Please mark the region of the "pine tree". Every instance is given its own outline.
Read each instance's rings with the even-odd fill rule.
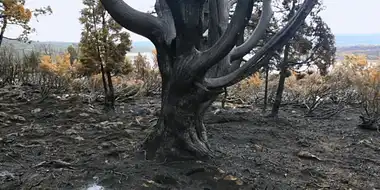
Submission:
[[[75,60],[78,58],[78,49],[76,48],[72,45],[70,45],[67,49],[68,54],[69,52],[70,58],[70,64],[73,65]]]
[[[81,11],[80,21],[83,26],[83,30],[81,35],[79,59],[84,69],[84,75],[90,76],[96,74],[102,73],[102,79],[105,95],[105,107],[113,109],[114,105],[114,91],[111,78],[111,75],[116,73],[116,66],[125,62],[125,55],[131,48],[131,43],[130,36],[120,25],[115,22],[105,10],[102,5],[98,0],[83,0],[84,7]]]
[[[139,52],[134,61],[134,65],[136,69],[136,74],[138,79],[139,78],[141,80],[145,80],[146,77],[149,70],[149,63],[146,56],[141,55]]]
[[[271,116],[277,116],[278,114],[285,86],[285,79],[291,75],[289,69],[294,68],[298,68],[302,66],[316,65],[321,75],[327,75],[327,68],[334,63],[336,50],[334,36],[328,26],[322,19],[319,14],[323,9],[321,1],[317,6],[315,6],[310,15],[310,19],[304,21],[300,28],[296,33],[296,34],[285,46],[282,51],[278,51],[278,56],[274,59],[277,63],[277,67],[280,71],[280,77],[277,89],[275,101],[272,108]],[[279,11],[281,15],[279,25],[285,25],[294,15],[301,6],[301,3],[296,0],[277,0],[276,3],[281,3],[281,7]]]

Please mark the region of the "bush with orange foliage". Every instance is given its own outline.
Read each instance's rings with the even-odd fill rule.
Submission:
[[[251,102],[258,103],[258,101],[262,98],[260,95],[263,85],[263,80],[261,76],[260,77],[260,73],[256,72],[251,76],[245,79],[239,83],[231,87],[229,99],[236,99],[234,100],[229,100],[233,102],[239,101],[237,102]]]
[[[68,53],[64,53],[66,54],[56,56],[55,59],[52,59],[52,57],[48,55],[45,55],[41,56],[39,67],[42,72],[51,73],[49,74],[54,74],[59,77],[71,78],[70,77],[71,72],[72,74],[72,68],[70,62],[70,56]]]
[[[55,74],[57,71],[57,65],[53,63],[53,61],[51,57],[52,56],[47,55],[43,55],[40,60],[39,69],[43,72],[51,74]]]
[[[48,88],[63,88],[67,89],[69,86],[73,72],[72,69],[70,62],[70,56],[68,53],[64,53],[66,54],[56,56],[54,59],[51,56],[47,55],[42,55],[40,59],[39,69],[42,75],[42,77],[40,83],[42,86],[46,86]]]
[[[29,22],[32,16],[32,11],[29,9],[25,8],[22,2],[17,0],[3,0],[2,2],[4,9],[1,15],[6,15],[10,21],[13,21],[18,20],[22,22]]]

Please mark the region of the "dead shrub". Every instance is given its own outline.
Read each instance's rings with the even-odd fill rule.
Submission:
[[[362,114],[361,118],[363,122],[361,126],[365,128],[377,127],[380,117],[380,65],[378,62],[370,64],[367,60],[365,56],[356,56],[352,55],[347,57],[346,55],[344,64],[348,69],[351,75],[349,79],[354,89],[358,96],[360,104],[362,107]]]
[[[20,56],[15,50],[12,46],[5,46],[1,48],[0,49],[0,85],[2,86],[9,85],[13,85],[20,81],[18,79],[18,74],[21,68],[22,60]]]
[[[263,89],[263,80],[259,73],[255,73],[250,77],[233,86],[229,89],[229,93],[228,100],[226,100],[230,102],[241,103],[258,103],[262,98],[263,97],[261,93]]]
[[[293,94],[297,94],[297,99],[301,101],[301,102],[307,109],[306,115],[310,116],[319,106],[326,102],[326,99],[334,94],[334,90],[338,89],[328,80],[328,77],[322,76],[316,73],[312,73],[314,74],[306,75],[301,79],[293,81],[294,80],[287,81],[287,90],[292,92]]]
[[[150,71],[149,69],[143,80],[144,83],[143,87],[144,95],[148,96],[155,95],[160,93],[161,83],[161,77],[159,71],[155,69],[151,69]]]

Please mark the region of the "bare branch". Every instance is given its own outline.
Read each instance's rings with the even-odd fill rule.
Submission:
[[[231,53],[231,61],[233,61],[242,57],[249,53],[257,44],[265,33],[267,28],[268,28],[270,21],[273,15],[273,12],[271,6],[271,1],[273,0],[267,0],[263,2],[263,10],[259,21],[258,24],[253,33],[248,40],[241,45],[234,48]]]
[[[11,41],[19,41],[19,39],[17,38],[11,38],[3,36],[3,38]]]
[[[196,70],[203,74],[214,65],[218,63],[222,59],[227,56],[231,49],[235,46],[238,35],[242,32],[244,32],[244,28],[250,17],[253,7],[253,0],[239,0],[234,14],[231,21],[226,30],[223,34],[213,46],[207,50],[201,52],[199,57],[199,61],[194,65]],[[225,7],[226,9],[229,7]]]
[[[302,61],[296,62],[298,61],[288,61],[288,66],[291,67],[299,65],[306,65],[312,62],[315,62],[318,58],[317,56],[316,58],[316,53],[318,48],[322,46],[322,44],[317,44],[316,46],[312,48],[309,52],[310,52],[306,59],[305,59]]]
[[[288,61],[287,64],[288,62],[288,67],[298,66],[301,65],[305,65],[315,60],[315,56],[313,55],[315,55],[313,52],[312,54],[308,56],[305,60],[299,62],[295,61]]]
[[[260,69],[263,66],[268,63],[270,59],[274,54],[276,50],[283,47],[290,39],[296,32],[314,7],[318,0],[305,0],[301,8],[297,13],[287,24],[284,28],[283,28],[264,45],[259,51],[242,66],[234,71],[224,76],[216,78],[205,78],[204,81],[206,87],[211,88],[221,88],[232,85],[240,81],[246,77]]]
[[[157,18],[147,13],[144,13],[134,9],[122,0],[101,0],[101,2],[105,8],[115,21],[125,28],[133,32],[141,35],[146,37],[154,43],[156,43],[160,40],[164,39],[166,35],[166,29],[164,24]]]

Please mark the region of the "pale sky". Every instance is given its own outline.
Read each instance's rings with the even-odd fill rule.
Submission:
[[[380,18],[380,0],[363,0],[359,1],[355,0],[350,1],[346,0],[323,0],[326,8],[321,14],[326,23],[330,26],[334,34],[363,34],[380,33],[380,23],[377,18]],[[38,22],[34,19],[31,25],[36,29],[35,33],[31,35],[31,40],[46,41],[55,41],[78,42],[80,38],[81,26],[79,23],[78,19],[80,15],[80,11],[83,6],[81,0],[27,0],[27,6],[32,8],[50,5],[53,10],[53,15],[40,17]],[[153,10],[154,0],[124,0],[133,7],[141,11]],[[6,32],[5,36],[10,37],[16,37],[19,33],[19,29],[11,28]],[[148,40],[145,38],[135,34],[131,34],[133,41],[143,41]]]

